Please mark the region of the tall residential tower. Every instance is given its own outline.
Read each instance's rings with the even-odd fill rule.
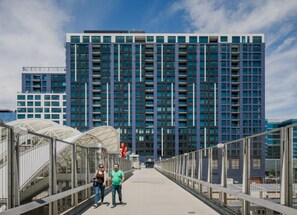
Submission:
[[[75,33],[67,34],[66,43],[67,118],[68,125],[79,129],[83,131],[101,125],[111,125],[118,129],[121,135],[121,141],[127,143],[129,150],[143,157],[153,157],[157,160],[160,156],[168,157],[229,141],[260,132],[265,130],[264,76],[265,70],[265,51],[264,34],[189,34],[179,33],[175,34],[147,33],[139,31],[86,31],[82,33]],[[255,144],[253,149],[258,149],[258,157],[264,156],[265,148],[260,144]]]

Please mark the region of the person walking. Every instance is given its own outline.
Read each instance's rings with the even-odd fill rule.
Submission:
[[[95,197],[94,201],[95,201],[94,205],[92,206],[97,207],[99,206],[99,201],[101,198],[101,204],[103,204],[105,194],[104,192],[106,184],[106,174],[104,170],[104,167],[101,163],[96,171],[93,177],[94,181]],[[99,192],[100,190],[101,197],[99,200]]]
[[[112,204],[111,208],[114,208],[116,205],[116,192],[118,193],[119,199],[120,204],[122,204],[122,185],[124,181],[124,175],[123,171],[119,170],[119,164],[114,164],[114,170],[110,173],[112,184]]]

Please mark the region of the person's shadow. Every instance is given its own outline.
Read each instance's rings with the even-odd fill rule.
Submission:
[[[103,202],[102,205],[106,205],[106,207],[110,205],[110,203],[108,202]]]
[[[128,204],[125,202],[121,202],[123,203],[117,203],[117,205],[127,206],[126,205]]]

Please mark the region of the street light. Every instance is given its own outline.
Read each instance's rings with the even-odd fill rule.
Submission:
[[[217,143],[217,148],[223,148],[224,146],[224,144],[223,143],[219,143],[218,145]]]

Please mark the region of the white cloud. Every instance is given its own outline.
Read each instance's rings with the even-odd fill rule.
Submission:
[[[188,27],[192,32],[211,33],[265,33],[266,45],[266,116],[267,118],[274,117],[282,118],[284,117],[297,117],[297,90],[296,86],[297,80],[297,54],[296,35],[297,1],[293,0],[267,0],[235,1],[195,0],[183,0],[172,5],[170,9],[172,13],[182,10],[185,14],[185,22],[188,23]]]
[[[0,49],[1,56],[0,61],[0,70],[1,78],[0,85],[1,89],[0,94],[0,108],[6,108],[15,109],[16,105],[16,95],[17,91],[21,91],[21,77],[22,67],[29,66],[65,66],[65,55],[64,44],[65,38],[63,30],[64,25],[68,22],[70,18],[54,4],[54,1],[47,1],[29,0],[25,1],[9,0],[2,0],[0,3]]]

